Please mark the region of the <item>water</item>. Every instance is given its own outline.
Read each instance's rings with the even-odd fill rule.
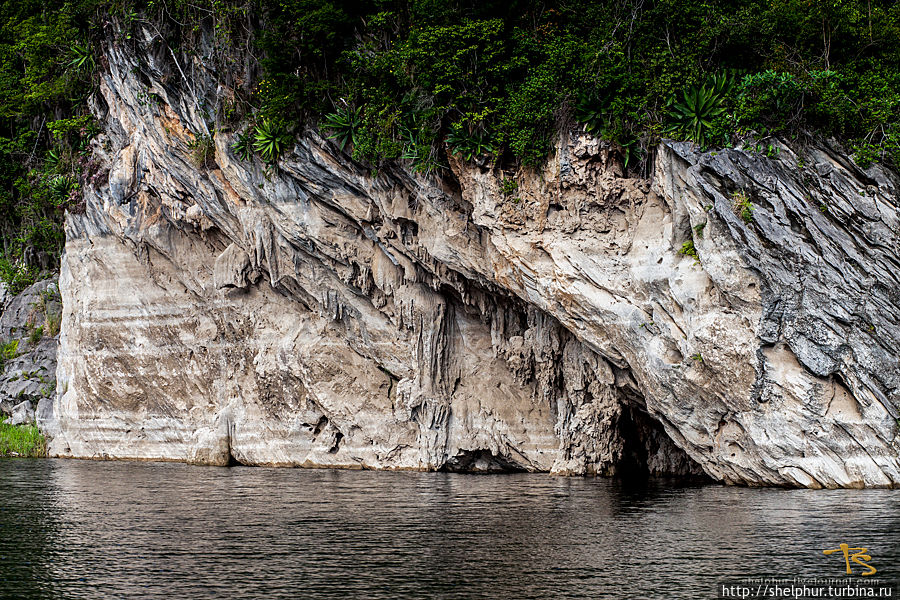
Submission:
[[[900,492],[885,490],[821,491],[735,488],[715,485],[676,486],[669,481],[627,486],[616,481],[521,474],[502,475],[196,467],[181,464],[0,459],[0,597],[125,598],[591,598],[715,598],[717,581],[754,576],[842,576],[846,570],[842,555],[824,556],[821,551],[844,542],[868,548],[879,577],[897,579],[900,550]]]

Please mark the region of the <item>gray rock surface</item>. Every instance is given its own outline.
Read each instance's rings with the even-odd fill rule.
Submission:
[[[34,421],[34,413],[31,406],[55,396],[56,358],[58,334],[53,329],[59,325],[62,310],[56,278],[35,283],[17,295],[8,297],[0,317],[0,344],[11,344],[14,350],[13,355],[0,363],[0,414],[13,415],[14,409],[28,401],[28,422]]]
[[[23,425],[33,423],[35,420],[35,412],[32,404],[30,400],[26,400],[13,407],[11,416],[8,422],[11,425]]]
[[[197,170],[190,160],[189,142],[208,128],[199,106],[217,106],[226,94],[199,59],[181,66],[192,83],[184,85],[164,54],[143,50],[140,58],[113,44],[95,110],[107,133],[94,144],[103,172],[85,189],[86,211],[67,217],[67,241],[60,282],[64,308],[55,400],[38,407],[38,418],[56,456],[360,468],[547,471],[564,474],[616,473],[705,474],[729,483],[823,487],[895,486],[900,484],[897,432],[900,400],[897,176],[876,166],[864,172],[829,147],[783,148],[774,160],[740,148],[702,154],[687,144],[662,143],[649,180],[626,177],[616,148],[575,131],[562,132],[555,154],[542,170],[508,173],[451,159],[452,172],[427,178],[390,165],[373,174],[310,131],[272,168],[233,156],[234,132],[215,131],[213,166]],[[502,178],[517,180],[514,198],[501,193]],[[678,252],[692,240],[699,259]]]

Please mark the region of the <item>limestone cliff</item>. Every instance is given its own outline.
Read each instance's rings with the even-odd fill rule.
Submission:
[[[107,132],[94,143],[100,167],[86,188],[84,214],[69,214],[60,285],[64,308],[58,360],[58,397],[37,412],[55,455],[79,457],[169,459],[214,464],[298,465],[358,468],[551,471],[557,473],[701,473],[731,483],[823,487],[900,485],[897,408],[900,403],[899,178],[878,166],[864,172],[829,146],[780,147],[772,159],[742,148],[703,153],[686,143],[664,143],[656,150],[650,178],[627,178],[615,147],[576,131],[562,131],[554,154],[542,169],[505,173],[490,165],[451,161],[451,171],[427,178],[394,166],[372,173],[312,131],[305,133],[275,167],[238,160],[231,149],[236,133],[208,126],[202,106],[219,106],[226,95],[201,62],[174,66],[149,31],[139,52],[111,43],[94,111]],[[200,168],[189,158],[192,139],[213,130],[214,157]],[[516,180],[516,192],[503,194],[502,179]]]

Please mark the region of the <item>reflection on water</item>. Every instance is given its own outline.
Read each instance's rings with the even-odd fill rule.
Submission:
[[[195,467],[179,464],[3,459],[0,463],[0,596],[88,598],[128,597],[301,598],[712,598],[717,581],[752,576],[842,576],[843,558],[821,554],[843,542],[868,548],[879,577],[897,579],[900,551],[900,493],[887,490],[820,491],[734,488],[713,485],[681,487],[663,481],[628,487],[615,481],[521,474],[473,476],[444,473],[367,472],[289,469]]]

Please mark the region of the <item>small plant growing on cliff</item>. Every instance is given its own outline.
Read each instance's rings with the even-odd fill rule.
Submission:
[[[694,226],[693,229],[695,233],[696,236],[701,239],[703,238],[703,232],[707,224],[706,220],[704,222]]]
[[[420,173],[431,173],[443,168],[437,158],[435,150],[430,140],[419,134],[415,131],[408,128],[402,128],[403,136],[406,140],[400,158],[411,161],[412,165],[414,171]]]
[[[282,123],[271,119],[265,119],[255,127],[254,148],[267,163],[275,163],[282,154],[291,141],[291,137]]]
[[[34,328],[31,332],[28,339],[31,344],[36,344],[42,339],[44,331],[44,326],[42,325]]]
[[[45,397],[49,397],[55,392],[56,388],[56,380],[54,379],[46,383],[46,385],[42,386],[41,390],[41,394]]]
[[[455,155],[459,155],[466,161],[470,161],[481,156],[495,153],[495,147],[490,139],[490,135],[486,132],[482,132],[471,130],[458,123],[446,137],[445,141],[450,152]]]
[[[699,257],[696,249],[693,240],[689,240],[684,242],[679,252],[680,254],[694,258],[694,260],[699,262]]]
[[[703,358],[701,353],[697,352],[689,357],[693,360],[699,363],[703,363]]]
[[[6,362],[15,358],[18,356],[18,348],[19,342],[18,338],[13,340],[10,340],[0,345],[0,369],[1,371]]]
[[[76,43],[71,46],[69,52],[72,58],[66,65],[69,69],[76,71],[81,71],[85,69],[93,69],[95,63],[93,55],[88,44],[80,44]]]
[[[511,196],[518,191],[518,183],[514,180],[505,178],[501,180],[501,191],[504,196]]]
[[[753,212],[755,207],[751,203],[748,195],[742,190],[732,193],[733,206],[744,222],[749,224],[753,219]]]
[[[253,155],[253,146],[254,142],[252,134],[249,131],[242,134],[238,134],[236,142],[231,147],[236,156],[242,161],[248,161],[252,159]]]
[[[55,197],[54,200],[58,206],[62,206],[68,199],[73,190],[77,190],[80,186],[77,180],[71,175],[59,175],[49,180],[49,189]]]
[[[575,111],[574,115],[576,120],[584,125],[585,132],[591,134],[601,134],[610,128],[612,121],[612,112],[609,105],[610,103],[607,98],[599,99],[600,94],[592,93],[586,93],[581,95],[575,105]]]
[[[336,112],[326,115],[323,122],[323,128],[331,132],[327,139],[336,140],[342,152],[348,144],[355,146],[357,145],[358,135],[362,125],[362,112],[361,108],[351,108],[347,106],[337,108]]]
[[[46,317],[46,332],[50,337],[54,337],[60,332],[62,315],[58,311],[53,313],[48,313]]]
[[[198,168],[203,168],[211,166],[214,156],[214,145],[212,137],[208,135],[199,135],[189,142],[188,146],[190,151],[190,156],[192,164]]]

